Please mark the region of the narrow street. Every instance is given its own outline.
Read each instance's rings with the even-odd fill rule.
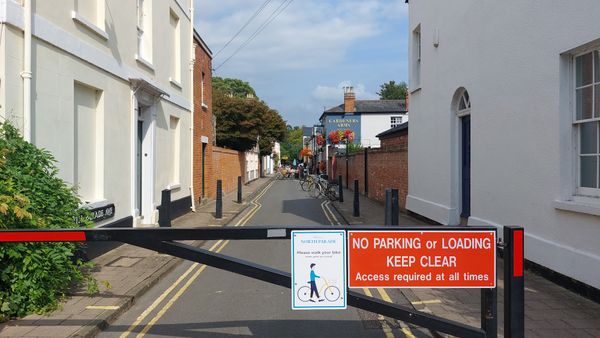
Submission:
[[[99,337],[220,337],[236,335],[245,336],[270,337],[420,337],[428,336],[427,331],[410,327],[391,319],[350,307],[341,311],[292,311],[290,304],[290,290],[213,268],[185,262],[168,275],[147,293],[126,313],[102,333]],[[300,189],[296,180],[276,181],[266,187],[255,199],[246,212],[231,222],[230,226],[259,225],[332,225],[342,218],[323,199],[313,199]],[[290,272],[290,240],[271,241],[209,241],[203,246],[218,252]],[[362,291],[389,301],[406,302],[400,293],[381,290],[364,290]]]

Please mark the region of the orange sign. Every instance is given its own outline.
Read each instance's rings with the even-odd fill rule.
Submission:
[[[494,288],[496,280],[496,235],[494,231],[349,231],[348,240],[348,279],[350,288],[367,287],[380,287],[384,288],[405,287],[449,288]]]

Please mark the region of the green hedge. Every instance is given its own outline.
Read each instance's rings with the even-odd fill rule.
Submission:
[[[38,148],[22,139],[17,129],[6,123],[0,123],[0,229],[20,228],[26,229],[73,228],[90,225],[86,222],[79,224],[76,220],[87,219],[88,213],[80,208],[80,202],[74,189],[59,178],[54,158],[49,151]],[[23,316],[29,313],[42,313],[55,309],[69,287],[86,279],[81,269],[85,264],[74,258],[75,251],[80,247],[76,243],[2,243],[0,247],[0,321],[13,317]]]

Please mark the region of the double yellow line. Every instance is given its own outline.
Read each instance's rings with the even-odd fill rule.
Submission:
[[[331,224],[332,225],[341,225],[341,224],[330,207],[330,201],[325,201],[320,205],[326,217]],[[393,338],[395,337],[392,330],[386,321],[384,316],[380,315],[379,314],[378,319],[382,325],[382,329],[387,338]],[[408,326],[404,322],[399,322],[400,324],[402,333],[408,338],[416,338],[412,332]],[[386,291],[382,288],[377,288],[377,290],[382,299],[387,302],[393,303],[392,299]],[[369,297],[373,297],[371,290],[367,288],[363,288],[363,292]]]
[[[206,268],[206,265],[201,265],[198,263],[194,263],[166,290],[141,314],[137,318],[119,337],[124,338],[129,336],[134,331],[168,296],[172,292],[195,270],[192,276],[168,301],[144,327],[135,337],[139,338],[143,337],[183,294]],[[257,202],[268,190],[275,181],[271,181],[251,202],[253,208],[239,220],[234,226],[244,226],[256,213],[260,209],[262,205]],[[209,251],[213,251],[217,253],[221,252],[226,245],[231,241],[229,240],[219,240],[209,248]]]

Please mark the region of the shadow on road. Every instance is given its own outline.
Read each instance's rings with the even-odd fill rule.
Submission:
[[[293,200],[286,200],[282,201],[283,203],[282,213],[287,214],[292,214],[308,220],[314,222],[314,224],[307,223],[302,225],[325,225],[329,224],[323,213],[320,208],[320,204],[324,201],[317,199],[295,199]],[[308,206],[312,203],[314,206],[310,207]],[[315,209],[320,210],[315,213]]]

